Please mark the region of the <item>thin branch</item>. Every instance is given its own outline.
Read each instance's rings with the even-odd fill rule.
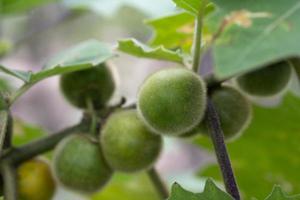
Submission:
[[[152,169],[149,169],[147,173],[154,186],[158,193],[161,198],[161,199],[165,200],[166,199],[169,197],[169,193],[165,185],[155,168],[150,168]]]
[[[211,138],[213,142],[214,147],[217,158],[222,174],[227,192],[236,200],[240,200],[240,196],[237,184],[234,175],[231,165],[230,159],[227,151],[225,142],[224,141],[224,137],[218,115],[212,102],[209,98],[208,100],[207,111],[207,124],[208,128],[210,131]]]
[[[200,62],[201,58],[202,41],[202,37],[203,21],[206,4],[206,2],[204,1],[202,1],[196,21],[195,30],[194,42],[193,47],[194,50],[193,55],[193,71],[197,72],[199,68],[201,61]]]
[[[4,182],[4,196],[5,200],[18,200],[17,183],[16,179],[17,181],[16,169],[14,166],[9,163],[5,163],[2,163],[1,170]]]
[[[52,149],[64,138],[68,136],[77,132],[84,131],[88,130],[89,126],[84,123],[80,123],[80,124],[69,128],[62,131],[58,133],[49,135],[49,136],[32,142],[18,148],[15,148],[7,151],[1,156],[0,160],[7,160],[15,164],[18,164],[28,160],[38,155],[46,152]]]

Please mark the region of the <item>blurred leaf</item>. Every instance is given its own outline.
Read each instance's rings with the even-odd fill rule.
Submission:
[[[275,61],[298,55],[300,54],[300,46],[297,41],[299,41],[300,25],[300,0],[294,0],[285,1],[281,0],[273,0],[271,4],[269,0],[230,0],[226,1],[220,0],[212,0],[218,8],[215,16],[210,19],[207,23],[213,24],[217,22],[217,26],[214,32],[223,24],[222,32],[216,41],[214,48],[215,72],[218,77],[223,78],[233,76],[239,73],[244,73],[250,70],[261,67]]]
[[[12,86],[8,83],[8,81],[2,78],[0,78],[0,91],[4,92],[8,92],[12,90]]]
[[[13,145],[19,146],[27,143],[33,140],[35,140],[42,137],[47,135],[45,131],[41,128],[40,127],[28,124],[20,120],[16,120],[15,118],[14,123],[13,131],[14,129],[13,141]]]
[[[175,51],[169,50],[162,46],[159,46],[155,48],[152,48],[146,45],[141,43],[138,41],[134,39],[129,39],[125,40],[121,40],[118,44],[119,44],[118,49],[123,52],[137,57],[148,58],[171,61],[181,63],[185,62],[184,61],[183,55],[179,51]]]
[[[175,183],[172,187],[171,197],[167,200],[233,200],[233,198],[225,192],[219,189],[210,178],[206,182],[204,190],[202,193],[194,194],[196,193],[189,192],[183,189],[179,184]]]
[[[4,56],[6,54],[11,50],[12,46],[12,44],[7,40],[0,39],[0,57]]]
[[[18,70],[12,70],[8,68],[1,65],[0,66],[0,72],[2,72],[15,77],[25,82],[29,82],[31,78],[32,73],[31,72],[27,72]]]
[[[292,196],[288,196],[282,191],[281,187],[277,186],[276,185],[273,189],[272,193],[265,199],[268,200],[300,200],[300,195]]]
[[[0,5],[2,5],[2,7],[0,11],[0,13],[4,14],[19,13],[24,12],[41,5],[52,2],[56,1],[58,0],[0,0]]]
[[[278,184],[282,186],[284,190],[294,193],[299,193],[300,189],[300,173],[299,169],[300,163],[300,150],[299,146],[300,136],[300,99],[289,94],[285,98],[280,106],[275,108],[265,108],[254,106],[253,119],[252,123],[240,139],[228,144],[228,148],[237,180],[239,186],[242,192],[244,199],[251,199],[252,196],[261,199],[267,196],[267,191],[271,190],[274,184]],[[209,167],[198,175],[212,177],[218,180],[222,180],[218,166],[214,165]],[[198,146],[205,147],[211,150],[213,149],[209,138],[205,137],[197,138]]]
[[[153,29],[155,33],[153,37],[150,42],[150,46],[157,46],[162,45],[166,48],[171,49],[181,49],[186,52],[190,53],[190,49],[192,45],[193,41],[194,21],[194,17],[186,12],[182,12],[167,16],[146,21],[146,24],[150,25]]]
[[[102,191],[95,195],[90,199],[95,200],[115,200],[119,199],[126,200],[159,200],[159,198],[155,190],[148,179],[148,177],[144,174],[132,174],[128,175],[124,174],[116,173],[111,181]]]
[[[31,81],[36,82],[43,79],[48,78],[48,77],[65,73],[88,68],[98,65],[113,57],[114,55],[110,49],[105,44],[100,42],[96,40],[88,40],[81,43],[59,54],[49,61],[42,70],[32,75]]]
[[[178,7],[182,8],[187,11],[197,16],[198,14],[198,13],[202,0],[173,0],[173,1]]]

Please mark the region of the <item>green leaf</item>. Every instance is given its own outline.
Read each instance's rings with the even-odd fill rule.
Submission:
[[[182,13],[178,13],[163,17],[146,21],[146,24],[152,27],[155,33],[153,37],[150,42],[150,46],[157,46],[162,45],[166,48],[171,49],[181,49],[189,54],[193,42],[194,20],[195,18],[191,15],[185,12],[180,12]]]
[[[13,141],[13,145],[18,146],[23,145],[29,142],[37,139],[47,135],[47,133],[40,127],[26,123],[18,119],[15,119],[14,122],[14,126],[13,131],[14,129]]]
[[[282,190],[280,186],[275,186],[273,189],[272,193],[264,200],[300,200],[300,195],[292,196],[287,196]]]
[[[23,71],[17,70],[12,70],[8,68],[1,65],[0,66],[0,72],[10,75],[19,79],[25,82],[29,82],[31,78],[32,73],[30,72]]]
[[[273,108],[265,108],[254,106],[253,113],[253,120],[250,126],[245,132],[239,140],[227,144],[229,153],[231,158],[238,184],[244,199],[249,200],[254,196],[258,199],[262,199],[267,196],[267,191],[271,191],[274,184],[278,184],[286,187],[292,193],[298,193],[300,190],[300,173],[299,169],[300,163],[300,150],[299,146],[300,136],[300,99],[289,94],[284,99],[280,106]],[[212,177],[218,180],[222,180],[220,171],[217,165],[213,165],[203,171],[198,175],[203,176]],[[199,146],[214,150],[208,137],[200,137],[196,139]]]
[[[214,46],[213,54],[215,62],[215,72],[218,77],[225,78],[249,71],[266,65],[272,62],[295,56],[300,54],[300,45],[298,44],[300,31],[300,4],[299,0],[291,0],[287,1],[279,0],[273,0],[271,4],[269,0],[230,0],[226,1],[220,0],[212,0],[218,8],[216,14],[207,22],[215,27],[215,33],[226,17],[227,24],[218,38]]]
[[[7,40],[0,39],[0,57],[4,56],[5,55],[11,50],[12,46],[11,42],[10,42]]]
[[[96,40],[88,40],[66,50],[66,51],[62,52],[49,61],[42,70],[32,75],[31,80],[32,82],[36,82],[49,77],[52,76],[70,72],[84,69],[92,67],[102,63],[111,58],[115,56],[109,48],[103,43]]]
[[[1,11],[0,13],[3,14],[19,13],[24,12],[41,5],[55,1],[58,1],[56,0],[0,0],[0,5],[2,5]]]
[[[134,39],[128,39],[126,40],[122,40],[117,44],[119,44],[118,49],[123,52],[135,56],[145,58],[150,58],[154,59],[171,61],[181,63],[185,62],[184,61],[183,55],[179,51],[175,51],[169,50],[162,46],[159,46],[155,48],[152,48]]]
[[[223,191],[218,188],[211,179],[208,179],[206,182],[205,187],[203,192],[197,194],[187,191],[180,186],[180,185],[176,183],[172,186],[171,197],[167,200],[233,200],[233,198],[229,195]]]
[[[118,199],[127,200],[158,200],[160,199],[156,191],[151,183],[145,173],[134,174],[126,175],[128,174],[115,173],[115,174],[109,184],[102,190],[91,198],[93,200],[114,200]]]
[[[193,14],[194,15],[198,15],[198,12],[202,1],[200,0],[173,0],[173,1],[178,7],[182,8],[187,11]]]

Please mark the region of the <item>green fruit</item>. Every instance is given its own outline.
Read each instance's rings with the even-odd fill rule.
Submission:
[[[50,200],[54,194],[55,190],[55,183],[53,178],[51,172],[49,165],[44,161],[40,159],[36,159],[25,162],[18,169],[18,183],[19,193],[20,199],[25,200]]]
[[[206,91],[205,84],[198,75],[189,70],[182,68],[172,68],[159,71],[148,78],[142,86],[139,93],[138,100],[138,108],[140,117],[150,129],[157,133],[171,135],[179,135],[189,131],[195,127],[202,119],[204,115],[206,104]]]
[[[54,164],[53,166],[55,175],[59,182],[64,186],[70,189],[84,193],[93,193],[101,189],[109,180],[112,174],[112,170],[108,166],[102,154],[100,146],[96,139],[90,136],[78,134],[68,137],[61,141],[55,151],[54,160]]]
[[[271,65],[262,69],[257,70],[244,75],[237,78],[237,82],[239,87],[244,91],[250,95],[257,96],[261,96],[263,97],[268,96],[272,96],[277,94],[284,90],[287,86],[291,78],[292,73],[292,69],[290,63],[283,61],[278,63]]]
[[[125,172],[134,172],[146,169],[151,167],[154,163],[158,157],[160,153],[162,144],[162,140],[161,136],[154,134],[147,129],[144,125],[142,121],[137,117],[137,112],[134,110],[122,110],[124,111],[119,111],[111,115],[102,130],[100,139],[103,150],[104,155],[106,159],[109,164],[113,169]]]
[[[61,89],[67,100],[72,104],[77,107],[85,109],[88,108],[88,101],[91,101],[96,109],[100,109],[104,107],[112,96],[115,88],[115,84],[112,72],[107,64],[99,64],[101,65],[88,69],[74,72],[63,75],[60,80],[60,85]]]
[[[299,80],[300,78],[300,58],[298,57],[296,58],[292,58],[290,61],[295,70],[296,74]]]
[[[222,87],[214,89],[211,94],[211,99],[219,116],[220,121],[224,136],[226,140],[231,140],[236,138],[240,136],[243,131],[247,128],[250,123],[252,114],[252,108],[247,98],[246,98],[237,90],[231,87],[227,86],[222,86]],[[192,132],[193,134],[199,133],[203,133],[208,135],[209,133],[207,126],[203,120]]]

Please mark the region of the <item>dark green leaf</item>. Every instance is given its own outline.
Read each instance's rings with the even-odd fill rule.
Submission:
[[[272,62],[300,54],[299,36],[300,30],[300,0],[294,0],[285,1],[281,0],[273,0],[271,4],[269,0],[230,0],[226,1],[220,0],[212,0],[218,8],[216,14],[208,23],[218,25],[215,29],[215,33],[220,25],[226,21],[223,31],[216,41],[214,48],[215,71],[217,76],[224,78],[233,76],[239,73],[243,73],[268,64]]]
[[[233,200],[233,198],[225,192],[219,189],[210,178],[206,182],[205,187],[203,192],[197,194],[187,191],[180,186],[180,185],[176,183],[172,186],[171,197],[167,200]]]
[[[300,150],[299,146],[300,136],[300,99],[289,94],[285,98],[280,106],[275,108],[264,108],[255,106],[253,112],[253,120],[250,126],[245,132],[240,139],[228,144],[228,148],[239,187],[243,195],[243,199],[249,200],[253,197],[260,199],[264,199],[272,188],[274,184],[278,184],[287,187],[291,193],[299,193],[300,189],[300,173],[299,169],[300,163]],[[218,166],[214,165],[201,172],[201,176],[213,177],[219,180],[222,180]],[[213,149],[210,141],[208,137],[197,138],[199,146]]]
[[[264,200],[300,200],[300,195],[292,196],[288,196],[282,191],[281,187],[277,186],[276,185],[273,189],[272,193]]]
[[[132,55],[139,57],[146,58],[150,58],[154,59],[171,61],[181,63],[185,62],[184,61],[183,55],[179,51],[175,51],[169,50],[162,46],[159,46],[155,48],[152,48],[146,45],[141,43],[134,39],[126,39],[128,40],[123,40],[119,41],[119,44],[118,49],[123,52]]]

